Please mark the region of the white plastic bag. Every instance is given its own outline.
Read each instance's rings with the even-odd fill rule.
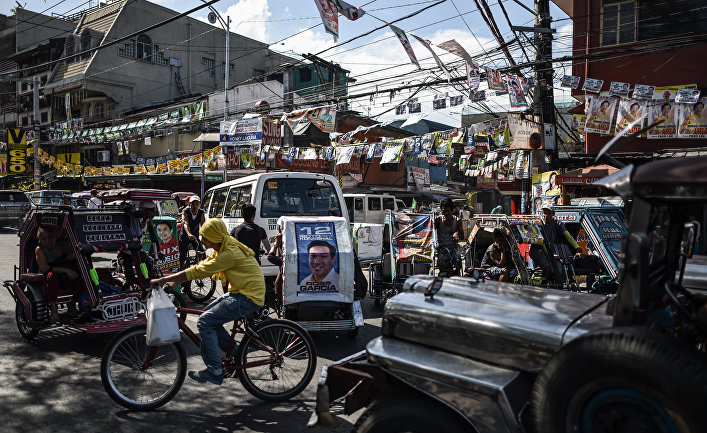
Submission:
[[[161,288],[152,291],[152,296],[148,299],[147,306],[147,324],[146,337],[147,345],[152,346],[166,345],[181,340],[176,313],[176,308],[167,294]]]

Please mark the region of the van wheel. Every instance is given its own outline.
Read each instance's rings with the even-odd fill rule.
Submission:
[[[707,356],[692,351],[667,335],[639,327],[617,327],[595,332],[571,342],[557,352],[535,381],[532,398],[537,431],[552,433],[578,432],[583,433],[598,432],[687,432],[707,431],[707,419],[704,415],[704,403],[707,399]]]
[[[415,433],[454,433],[469,432],[470,426],[462,421],[459,416],[435,401],[415,395],[410,396],[397,393],[392,393],[384,396],[369,406],[359,418],[352,429],[352,433],[400,433],[404,432]]]

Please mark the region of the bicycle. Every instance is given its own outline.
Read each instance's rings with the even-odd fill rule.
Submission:
[[[303,391],[310,382],[316,369],[317,357],[314,344],[310,336],[302,327],[288,320],[264,318],[259,311],[246,318],[239,318],[234,321],[228,348],[222,360],[224,378],[237,377],[248,392],[260,400],[277,402],[288,400]],[[128,409],[140,411],[152,410],[169,402],[177,393],[183,384],[186,373],[186,354],[181,341],[162,346],[146,346],[146,325],[140,325],[125,330],[113,338],[104,351],[101,363],[101,380],[106,391],[115,402]],[[196,345],[200,347],[201,340],[186,324],[185,320],[178,316],[179,329]],[[203,311],[178,307],[177,313],[201,315]],[[238,345],[235,340],[237,334],[244,334]],[[264,320],[256,322],[258,316]]]
[[[216,281],[210,277],[203,278],[205,279],[190,281],[183,284],[184,293],[194,302],[199,303],[205,303],[211,299],[216,289]],[[194,241],[190,241],[187,256],[184,260],[184,265],[183,270],[198,263],[205,259],[205,251],[203,246],[199,240]]]

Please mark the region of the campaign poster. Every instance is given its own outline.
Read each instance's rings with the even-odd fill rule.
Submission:
[[[492,69],[486,68],[486,75],[488,87],[489,89],[502,91],[506,89],[503,82],[502,73],[498,71]]]
[[[580,76],[564,75],[563,76],[561,80],[561,87],[576,89],[578,88],[580,80]]]
[[[390,213],[391,237],[391,244],[394,256],[396,261],[403,260],[421,262],[431,262],[433,255],[434,228],[432,216],[427,214]]]
[[[675,103],[670,101],[664,101],[651,104],[647,107],[648,111],[648,121],[649,125],[660,121],[661,123],[652,127],[652,128],[647,131],[647,139],[677,138],[677,130],[675,120]]]
[[[630,128],[626,133],[631,134],[639,131],[643,126],[643,121],[646,116],[646,101],[640,100],[623,99],[619,101],[619,105],[616,125],[615,130],[615,135],[617,135],[626,128],[632,122],[639,120],[637,124]]]
[[[408,110],[410,114],[419,113],[421,112],[421,104],[418,100],[418,98],[413,98],[408,101]]]
[[[630,87],[629,83],[621,82],[617,82],[611,81],[609,92],[610,96],[616,96],[624,98],[628,98],[629,88]]]
[[[679,123],[678,132],[678,138],[707,138],[707,117],[705,114],[704,109],[707,99],[702,99],[693,104],[676,104],[676,117]]]
[[[417,59],[413,49],[404,31],[397,27],[389,24],[389,28],[391,29],[398,39],[406,52],[411,62],[419,69],[420,67],[419,62]]]
[[[588,117],[584,114],[573,114],[572,120],[571,123],[571,129],[579,133],[584,133],[584,127],[586,123],[586,118]]]
[[[643,99],[652,100],[655,92],[655,86],[638,84],[635,87],[632,95],[634,99]]]
[[[698,102],[700,95],[700,89],[678,89],[677,94],[675,100],[676,102],[681,103],[693,104]]]
[[[479,69],[467,62],[466,63],[466,67],[467,83],[471,92],[475,91],[479,86],[480,82]]]
[[[603,134],[609,134],[613,121],[613,116],[616,105],[616,98],[592,97],[587,107],[587,120],[585,126],[585,132],[595,132]]]
[[[523,94],[522,87],[517,77],[513,76],[507,76],[507,79],[509,99],[511,107],[522,107],[528,105],[526,100]]]
[[[583,85],[582,90],[593,93],[599,93],[601,90],[604,81],[602,80],[590,78],[586,78]]]
[[[338,42],[339,31],[338,14],[338,10],[333,2],[322,0],[316,0],[315,3],[319,11],[326,32],[331,34],[334,38],[334,42]]]
[[[354,246],[357,253],[358,260],[362,262],[380,260],[382,259],[382,250],[383,224],[353,223],[352,230],[354,242]]]
[[[339,294],[339,268],[337,240],[333,222],[316,222],[312,223],[296,222],[294,224],[298,257],[298,263],[297,278],[298,282],[297,295],[308,294]]]
[[[158,265],[164,275],[169,275],[180,271],[180,256],[176,222],[173,218],[165,219],[156,218],[153,221],[155,229],[159,242],[158,250],[164,255],[163,259],[158,261]]]

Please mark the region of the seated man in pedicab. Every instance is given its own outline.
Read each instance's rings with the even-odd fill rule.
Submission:
[[[440,207],[443,215],[435,216],[434,225],[437,235],[438,250],[443,254],[439,254],[438,267],[440,272],[444,272],[452,268],[456,258],[459,256],[458,246],[458,242],[464,238],[462,222],[458,215],[454,215],[454,204],[451,198],[446,198],[441,201]]]
[[[484,254],[481,264],[481,268],[486,270],[492,279],[504,282],[514,281],[513,280],[517,274],[517,270],[513,261],[510,247],[504,229],[496,227],[493,232],[493,238],[494,242],[489,246]]]
[[[576,241],[561,222],[554,220],[555,211],[554,205],[546,203],[542,205],[542,217],[543,223],[544,241],[543,245],[532,245],[529,251],[529,255],[536,267],[540,267],[544,277],[550,280],[559,281],[558,275],[562,274],[561,269],[553,269],[547,257],[554,255],[556,243],[566,241],[575,253],[574,258],[583,258],[583,253]]]
[[[50,311],[50,323],[56,323],[60,321],[58,313],[57,303],[59,295],[72,295],[72,299],[68,304],[68,312],[72,315],[77,312],[77,302],[79,297],[85,290],[84,283],[80,277],[78,265],[75,254],[65,239],[58,239],[56,229],[40,227],[37,232],[37,236],[39,243],[35,250],[37,268],[46,276],[46,296]]]

